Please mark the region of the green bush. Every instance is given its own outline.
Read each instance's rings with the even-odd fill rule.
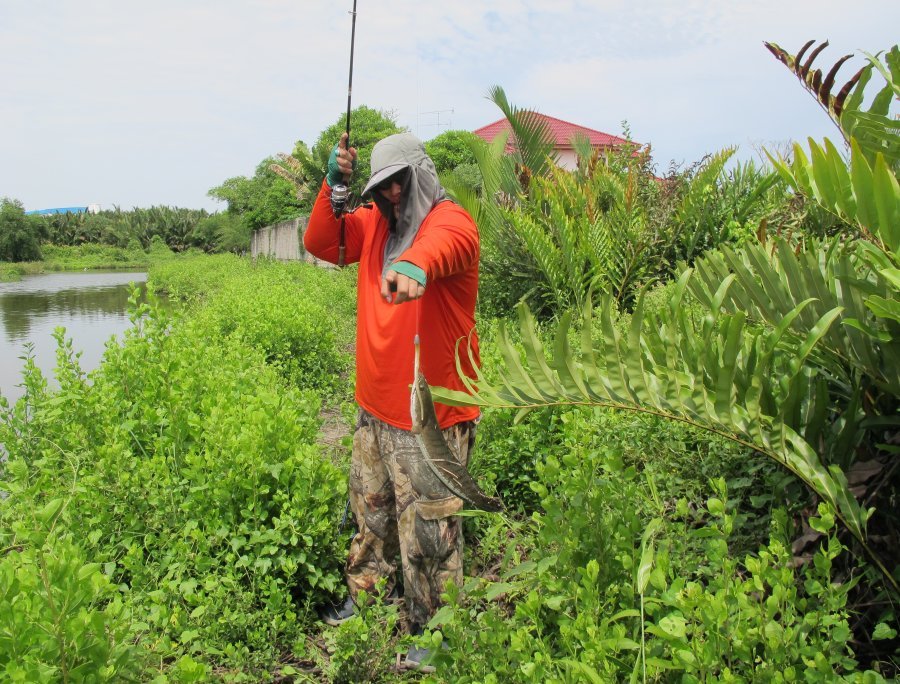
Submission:
[[[0,557],[0,677],[5,681],[36,682],[79,681],[110,682],[134,679],[142,668],[144,655],[141,648],[134,644],[130,611],[125,599],[98,563],[88,562],[86,553],[69,534],[47,534],[48,529],[66,501],[58,497],[38,511],[33,521],[39,529],[30,529],[24,524],[18,530],[24,538],[22,545],[6,549]]]
[[[794,570],[783,516],[776,516],[769,544],[740,561],[728,550],[734,523],[724,481],[714,481],[706,506],[671,505],[653,496],[635,467],[625,465],[617,449],[574,448],[560,459],[552,456],[537,466],[539,481],[533,484],[545,512],[535,515],[532,531],[516,542],[532,549],[528,561],[506,567],[500,583],[470,578],[464,596],[453,587],[448,593],[450,601],[430,623],[450,647],[437,653],[438,676],[456,682],[630,681],[734,682],[785,681],[885,681],[875,672],[856,674],[846,604],[853,582],[841,582],[833,575],[833,561],[843,550],[833,533],[833,515],[823,506],[816,528],[831,536],[809,565]]]
[[[196,226],[195,231],[201,243],[209,246],[208,251],[239,253],[249,250],[250,244],[250,231],[244,226],[239,217],[230,213],[225,212],[213,214],[200,220]]]
[[[347,366],[347,358],[338,350],[334,321],[331,313],[322,302],[312,298],[308,292],[299,290],[292,278],[275,273],[254,273],[238,282],[224,284],[198,316],[198,324],[205,327],[210,336],[259,350],[267,362],[275,367],[296,386],[314,388],[329,392],[336,389]]]
[[[240,221],[244,231],[235,230],[235,234],[243,233],[248,239],[252,231],[284,221],[290,220],[310,211],[310,201],[298,199],[295,186],[289,181],[274,172],[271,167],[276,163],[275,157],[268,157],[259,162],[252,177],[238,176],[227,179],[220,185],[209,190],[208,195],[216,200],[227,202],[227,214]]]
[[[88,381],[78,366],[74,352],[60,332],[56,377],[61,389],[53,393],[33,363],[25,365],[25,395],[5,416],[0,436],[9,453],[0,488],[10,493],[0,512],[0,529],[15,530],[33,509],[61,497],[69,497],[58,524],[80,540],[88,557],[107,568],[113,582],[128,589],[122,597],[135,620],[132,626],[148,650],[166,661],[187,655],[239,669],[267,668],[298,635],[313,606],[325,601],[341,584],[340,565],[344,549],[336,527],[346,490],[346,476],[320,456],[316,441],[320,400],[314,392],[289,388],[256,348],[210,337],[208,328],[185,321],[173,321],[160,309],[141,305],[132,312],[133,325],[122,345],[110,344],[102,364]],[[15,532],[3,546],[23,543]]]
[[[351,110],[351,146],[357,149],[357,169],[350,181],[350,190],[352,194],[352,201],[359,199],[371,173],[371,150],[377,142],[391,135],[405,131],[396,125],[394,112],[377,110],[363,105]],[[311,150],[309,157],[313,165],[324,175],[332,149],[346,129],[346,112],[340,112],[336,121],[321,132]],[[318,192],[322,181],[318,181],[313,189],[314,194]]]
[[[241,277],[250,272],[250,263],[233,254],[209,256],[192,256],[185,260],[176,260],[152,264],[149,271],[148,280],[157,292],[165,294],[171,301],[189,304],[203,303],[226,282]]]
[[[397,636],[399,612],[396,604],[386,603],[377,595],[371,605],[364,590],[358,598],[359,606],[358,613],[337,628],[326,632],[325,637],[329,658],[322,668],[328,677],[328,681],[338,684],[357,684],[383,682],[392,680],[391,669],[394,665],[396,645],[400,642]]]
[[[283,264],[266,260],[252,261],[229,255],[194,257],[187,263],[161,264],[150,271],[150,283],[173,299],[203,306],[196,316],[197,324],[205,328],[205,334],[214,339],[229,338],[230,344],[247,345],[261,352],[266,360],[297,387],[315,388],[329,395],[339,390],[348,395],[352,383],[347,376],[351,363],[349,353],[355,330],[355,286],[352,272],[320,269],[304,263]]]
[[[21,266],[9,264],[0,264],[0,282],[11,282],[20,280],[26,271]]]
[[[119,268],[144,269],[148,267],[151,261],[151,257],[141,249],[137,250],[94,243],[88,243],[69,247],[50,244],[45,244],[43,248],[43,255],[44,267],[49,270],[115,269]],[[153,256],[154,260],[173,257],[172,253],[168,250],[164,253],[157,253]]]
[[[438,174],[452,171],[463,165],[474,167],[477,173],[477,161],[472,148],[473,133],[463,130],[446,130],[425,143],[425,150],[434,163]]]
[[[44,228],[39,218],[25,214],[22,204],[8,198],[1,198],[0,203],[0,260],[14,262],[41,260],[41,243],[44,233]]]
[[[519,423],[515,422],[516,410],[492,410],[486,412],[478,427],[477,438],[477,447],[473,452],[469,470],[489,489],[496,491],[508,509],[530,513],[538,508],[539,501],[530,485],[535,479],[537,465],[551,454],[559,454],[562,448],[562,440],[558,430],[560,411],[550,410],[530,415]]]

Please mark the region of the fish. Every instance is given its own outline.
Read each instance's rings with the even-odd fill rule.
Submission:
[[[410,403],[412,423],[412,432],[424,461],[432,472],[449,491],[473,508],[489,512],[498,512],[504,509],[503,503],[499,498],[491,497],[483,492],[464,466],[455,457],[448,446],[437,421],[433,400],[428,383],[421,372],[416,372],[415,382],[412,387]]]

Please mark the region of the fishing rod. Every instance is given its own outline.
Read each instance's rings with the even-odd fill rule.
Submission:
[[[350,178],[345,176],[343,183],[336,184],[332,189],[331,202],[334,215],[341,219],[339,236],[338,267],[343,267],[345,263],[345,220],[344,211],[349,195],[349,188],[347,184]],[[347,100],[346,129],[347,138],[345,149],[350,150],[350,127],[352,92],[353,69],[355,38],[355,31],[357,11],[357,0],[353,0],[351,42]],[[348,498],[338,529],[339,533],[344,530],[350,510],[350,499]]]
[[[343,183],[336,184],[332,189],[331,202],[334,215],[341,218],[339,238],[338,267],[343,267],[345,263],[345,218],[344,214],[349,195],[349,177],[345,175]],[[348,87],[346,122],[346,131],[347,137],[345,149],[350,150],[350,128],[353,70],[357,0],[353,0],[351,42]]]

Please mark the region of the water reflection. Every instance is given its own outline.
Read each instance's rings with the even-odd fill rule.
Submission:
[[[74,348],[81,353],[80,362],[84,370],[91,370],[99,364],[107,340],[114,335],[119,335],[128,328],[127,305],[131,281],[142,286],[146,280],[146,272],[107,272],[61,273],[29,277],[15,283],[0,283],[0,393],[12,401],[21,396],[21,369],[27,344],[32,343],[35,363],[49,377],[55,364],[56,345],[51,333],[58,325],[65,328],[67,337],[72,339]]]

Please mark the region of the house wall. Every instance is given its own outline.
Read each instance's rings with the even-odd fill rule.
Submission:
[[[558,150],[559,160],[559,166],[564,169],[569,171],[573,171],[577,170],[577,157],[574,150]]]

